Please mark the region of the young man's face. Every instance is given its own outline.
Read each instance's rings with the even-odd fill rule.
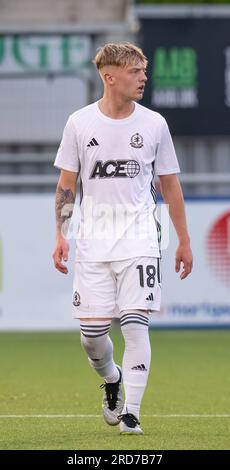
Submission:
[[[110,76],[107,83],[110,84],[110,90],[118,97],[122,98],[126,101],[134,100],[138,101],[142,99],[147,78],[146,73],[146,68],[144,64],[140,61],[134,64],[129,64],[124,67],[116,66],[110,66]]]

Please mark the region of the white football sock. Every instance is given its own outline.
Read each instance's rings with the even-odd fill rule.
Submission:
[[[151,358],[151,348],[149,339],[148,324],[149,320],[148,315],[140,311],[133,313],[128,313],[124,312],[120,320],[121,328],[125,343],[125,350],[123,358],[122,370],[125,393],[125,401],[123,413],[131,413],[139,419],[141,401],[146,387],[149,373]]]
[[[113,344],[108,334],[110,326],[110,321],[98,321],[86,322],[82,321],[80,325],[81,331],[81,343],[88,356],[88,360],[92,368],[108,383],[114,383],[118,381],[120,377],[120,374],[113,359]]]

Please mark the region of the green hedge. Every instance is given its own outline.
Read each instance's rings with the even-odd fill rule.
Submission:
[[[195,2],[191,0],[176,0],[178,1],[172,0],[135,0],[136,4],[192,4],[196,5],[207,4],[230,4],[230,0],[202,0],[198,2]]]

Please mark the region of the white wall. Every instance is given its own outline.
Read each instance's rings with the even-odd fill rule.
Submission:
[[[53,24],[90,23],[97,21],[119,21],[123,20],[127,5],[129,0],[83,0],[19,0],[1,0],[0,5],[0,25],[24,25]]]

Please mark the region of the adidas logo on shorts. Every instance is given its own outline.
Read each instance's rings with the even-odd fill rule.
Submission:
[[[150,300],[150,301],[154,300],[153,294],[151,293],[146,299],[146,300]]]

